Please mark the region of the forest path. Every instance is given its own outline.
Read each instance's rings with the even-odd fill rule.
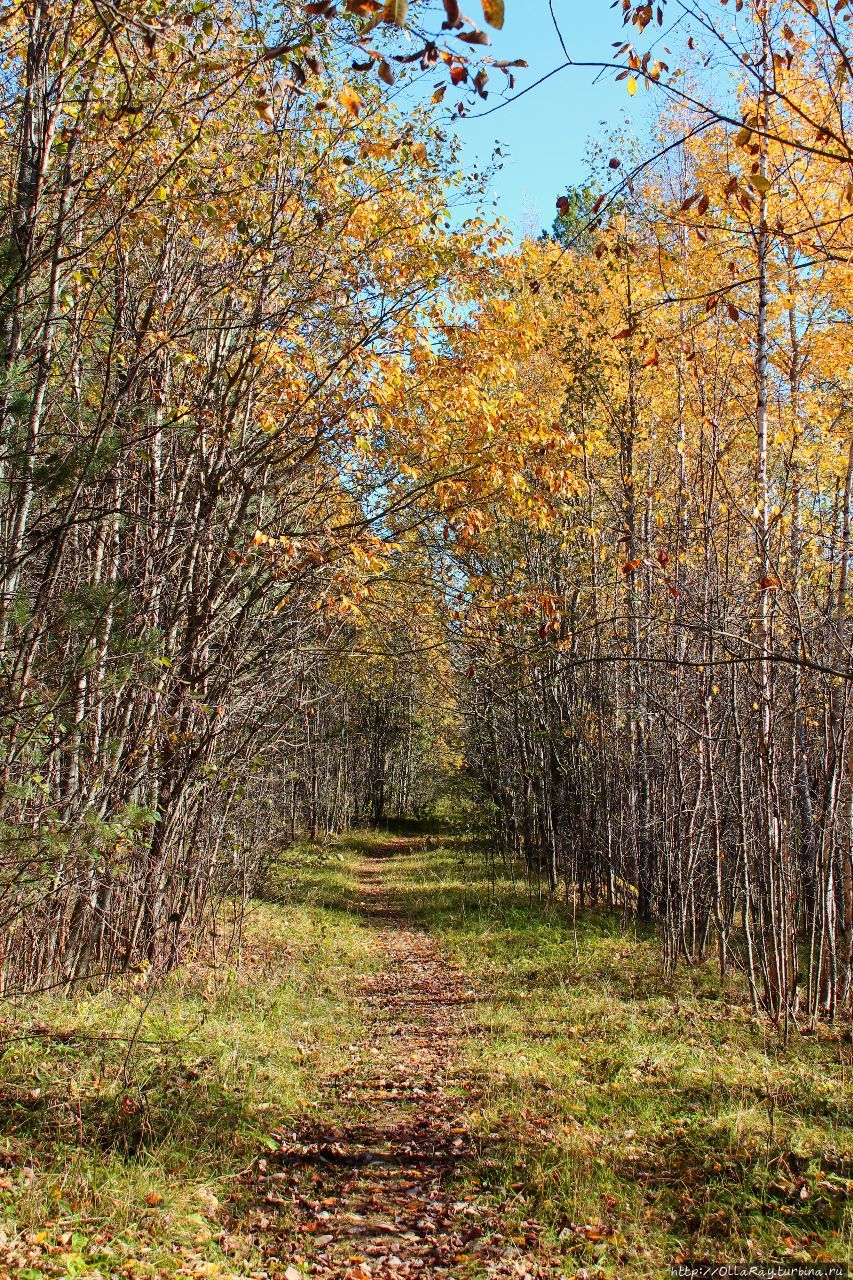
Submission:
[[[355,1280],[389,1280],[407,1277],[515,1277],[556,1275],[555,1271],[502,1236],[500,1218],[485,1198],[464,1191],[459,1179],[464,1163],[476,1158],[467,1114],[476,1085],[461,1063],[463,1039],[477,996],[427,933],[411,924],[387,881],[386,870],[415,847],[415,839],[397,839],[375,848],[358,869],[357,909],[373,928],[384,961],[356,993],[369,1025],[366,1038],[351,1046],[347,1063],[320,1086],[327,1103],[315,1119],[302,1119],[282,1133],[281,1155],[270,1158],[266,1174],[274,1198],[284,1197],[289,1228],[298,1243],[295,1273]],[[322,1111],[347,1116],[337,1124],[321,1119]]]

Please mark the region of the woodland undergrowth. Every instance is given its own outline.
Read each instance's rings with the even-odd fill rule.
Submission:
[[[311,1105],[314,1086],[359,1031],[360,1012],[348,993],[354,974],[368,972],[376,960],[367,929],[344,905],[343,865],[333,854],[300,849],[300,878],[295,886],[287,863],[278,868],[277,901],[253,903],[246,917],[242,954],[218,965],[207,951],[151,988],[144,973],[104,989],[4,1005],[0,1070],[0,1270],[25,1278],[58,1275],[154,1277],[178,1274],[228,1277],[252,1273],[250,1213],[236,1217],[230,1202],[237,1174],[268,1147],[270,1131],[289,1113]]]
[[[470,1120],[477,1142],[460,1187],[496,1204],[508,1239],[523,1244],[532,1221],[539,1223],[567,1275],[645,1277],[676,1257],[720,1254],[814,1260],[850,1258],[850,1040],[832,1026],[783,1043],[769,1022],[752,1014],[747,992],[732,978],[722,990],[713,965],[665,974],[651,931],[622,928],[616,916],[533,899],[521,884],[493,877],[477,842],[436,829],[418,832],[382,869],[400,921],[429,931],[471,983],[478,996],[462,1030]],[[10,1273],[27,1278],[57,1275],[242,1277],[277,1274],[252,1251],[259,1207],[241,1202],[235,1176],[276,1145],[270,1135],[291,1116],[320,1109],[322,1079],[337,1068],[364,1028],[355,987],[380,961],[373,925],[358,911],[357,865],[386,836],[371,832],[292,852],[275,868],[269,900],[251,905],[241,957],[218,967],[202,954],[150,990],[144,973],[68,1000],[53,994],[4,1010],[0,1087],[4,1139],[0,1148],[0,1254]]]

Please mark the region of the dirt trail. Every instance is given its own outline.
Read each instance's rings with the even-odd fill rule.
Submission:
[[[476,996],[428,934],[406,922],[384,881],[383,864],[410,851],[414,842],[399,839],[376,850],[361,869],[358,908],[373,924],[385,958],[382,968],[357,993],[367,1012],[369,1034],[352,1048],[347,1065],[323,1085],[330,1115],[339,1110],[361,1119],[340,1124],[308,1120],[282,1132],[282,1153],[262,1163],[268,1204],[279,1203],[287,1215],[296,1268],[303,1275],[359,1280],[389,1280],[393,1277],[515,1277],[556,1275],[537,1252],[538,1229],[532,1224],[523,1244],[503,1239],[499,1218],[481,1198],[465,1198],[459,1183],[460,1166],[474,1154],[465,1111],[475,1083],[462,1074],[459,1062],[462,1032]]]

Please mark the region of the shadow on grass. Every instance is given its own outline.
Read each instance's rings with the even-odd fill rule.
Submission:
[[[482,987],[478,1026],[472,1028],[470,1062],[479,1082],[476,1115],[482,1158],[471,1176],[504,1199],[510,1219],[535,1213],[560,1233],[575,1262],[600,1266],[602,1275],[646,1276],[680,1253],[713,1254],[723,1240],[736,1243],[745,1256],[845,1259],[853,1174],[844,1046],[835,1030],[782,1046],[770,1028],[752,1016],[746,991],[736,974],[722,987],[714,964],[664,973],[653,928],[629,927],[614,913],[540,900],[493,870],[475,842],[444,831],[441,843],[411,848],[385,869],[402,915],[431,932]]]
[[[357,842],[348,840],[345,845],[335,843],[324,846],[305,844],[299,844],[283,850],[276,861],[266,884],[258,895],[258,901],[283,908],[296,905],[316,908],[333,913],[348,915],[353,913],[353,900],[351,866],[353,855],[358,853]]]
[[[103,1223],[102,1238],[110,1242],[115,1260],[100,1268],[99,1275],[119,1275],[142,1232],[156,1276],[179,1274],[183,1247],[199,1250],[213,1267],[219,1265],[217,1226],[200,1221],[198,1191],[225,1178],[224,1187],[265,1149],[271,1129],[313,1099],[318,1081],[360,1031],[360,1013],[351,996],[355,978],[374,964],[367,929],[348,911],[346,871],[341,863],[314,860],[296,894],[283,894],[280,904],[255,903],[247,915],[241,966],[212,967],[201,955],[151,990],[136,976],[102,991],[80,992],[71,1001],[49,995],[3,1013],[0,1030],[5,1036],[0,1065],[0,1223],[7,1232],[40,1232],[46,1248],[64,1249],[62,1236],[89,1237],[89,1223]]]
[[[243,1097],[217,1080],[207,1063],[190,1068],[176,1060],[156,1061],[139,1049],[129,1081],[81,1095],[77,1090],[53,1087],[13,1090],[0,1087],[0,1130],[17,1146],[22,1143],[30,1153],[38,1149],[49,1151],[52,1161],[61,1157],[61,1151],[115,1154],[131,1159],[146,1160],[151,1152],[168,1144],[173,1150],[191,1152],[193,1164],[202,1178],[220,1164],[225,1151],[232,1149],[253,1130],[257,1120]],[[51,1068],[55,1075],[85,1077],[90,1067],[91,1055],[82,1045],[79,1053],[68,1053],[60,1064],[54,1056]]]

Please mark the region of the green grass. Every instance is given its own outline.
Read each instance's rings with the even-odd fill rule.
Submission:
[[[664,977],[654,938],[593,911],[573,919],[566,907],[528,901],[522,888],[490,876],[475,846],[434,826],[394,832],[421,836],[404,856],[382,861],[403,913],[432,932],[482,995],[461,1031],[478,1153],[466,1172],[470,1193],[496,1199],[506,1234],[523,1243],[529,1220],[540,1221],[566,1275],[647,1280],[676,1258],[850,1260],[851,1044],[835,1027],[782,1046],[770,1027],[753,1017],[737,981],[721,992],[715,965]],[[241,963],[215,968],[198,958],[152,991],[141,974],[103,991],[3,1004],[0,1013],[0,1273],[24,1277],[244,1277],[281,1273],[255,1251],[253,1226],[264,1209],[234,1176],[253,1164],[289,1116],[358,1106],[319,1088],[364,1030],[355,989],[381,959],[370,925],[357,915],[352,866],[384,837],[357,834],[322,851],[294,849],[281,861],[269,899],[251,908]]]
[[[586,912],[574,922],[567,907],[529,901],[522,889],[500,879],[493,884],[475,846],[431,838],[425,848],[396,864],[397,890],[406,911],[433,932],[485,993],[468,1044],[468,1060],[479,1086],[474,1115],[482,1156],[470,1179],[503,1199],[507,1223],[521,1236],[525,1217],[544,1220],[571,1276],[579,1270],[604,1277],[649,1277],[679,1256],[749,1259],[851,1259],[850,1191],[853,1187],[850,1042],[836,1027],[782,1046],[770,1027],[753,1017],[737,981],[721,992],[714,964],[664,977],[653,937],[622,929],[607,913]]]
[[[352,996],[353,979],[378,961],[369,931],[346,908],[348,870],[343,853],[300,849],[279,868],[274,902],[254,905],[249,914],[241,964],[215,968],[198,959],[152,990],[141,975],[100,992],[3,1004],[0,1017],[0,1268],[25,1278],[58,1275],[99,1276],[250,1275],[255,1264],[250,1241],[251,1213],[242,1223],[232,1200],[239,1184],[233,1177],[263,1151],[271,1131],[287,1116],[315,1106],[317,1083],[360,1030],[359,1013]]]

